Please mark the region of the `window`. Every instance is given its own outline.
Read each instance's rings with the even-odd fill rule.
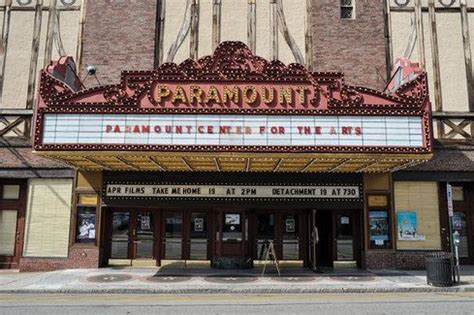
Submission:
[[[354,4],[355,0],[340,0],[340,18],[343,19],[352,19],[355,17]]]
[[[464,187],[462,186],[452,186],[453,197],[453,201],[464,201]]]
[[[20,196],[20,185],[3,185],[2,198],[2,199],[7,200],[18,200]]]
[[[28,185],[28,190],[24,250],[24,256],[29,257],[67,257],[68,251],[70,225],[71,207],[71,197],[73,181],[70,179],[30,179]]]
[[[223,241],[242,241],[242,233],[241,214],[239,213],[226,213],[224,217],[223,234]]]

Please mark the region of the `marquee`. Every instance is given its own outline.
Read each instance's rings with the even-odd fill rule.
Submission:
[[[39,154],[63,161],[77,167],[86,169],[192,171],[298,171],[321,172],[376,172],[393,170],[418,163],[431,157],[431,141],[430,106],[425,72],[391,93],[346,85],[342,73],[312,73],[299,64],[285,65],[278,61],[268,61],[254,55],[244,44],[237,42],[225,42],[218,47],[213,55],[197,60],[188,60],[180,64],[166,63],[154,71],[123,71],[120,84],[101,86],[85,89],[71,71],[75,66],[71,58],[63,58],[42,71],[36,115],[34,149]]]

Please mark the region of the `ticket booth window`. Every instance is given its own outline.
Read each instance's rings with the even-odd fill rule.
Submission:
[[[242,241],[242,229],[241,214],[239,213],[227,213],[224,215],[223,234],[223,240],[226,241]]]

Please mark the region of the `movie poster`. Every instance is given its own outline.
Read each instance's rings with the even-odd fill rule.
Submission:
[[[96,234],[96,220],[95,207],[78,207],[77,216],[77,222],[76,243],[91,243],[95,242]]]
[[[388,212],[385,210],[370,210],[369,213],[370,238],[371,245],[380,246],[384,246],[388,243],[389,239],[389,231]]]
[[[398,240],[416,241],[417,240],[425,240],[424,236],[418,234],[417,223],[417,216],[416,212],[412,211],[398,211],[397,214],[397,226],[398,226],[397,230]]]

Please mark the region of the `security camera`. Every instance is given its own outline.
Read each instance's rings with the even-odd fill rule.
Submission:
[[[97,67],[94,65],[87,65],[86,68],[87,74],[90,75],[95,75],[97,71]]]

